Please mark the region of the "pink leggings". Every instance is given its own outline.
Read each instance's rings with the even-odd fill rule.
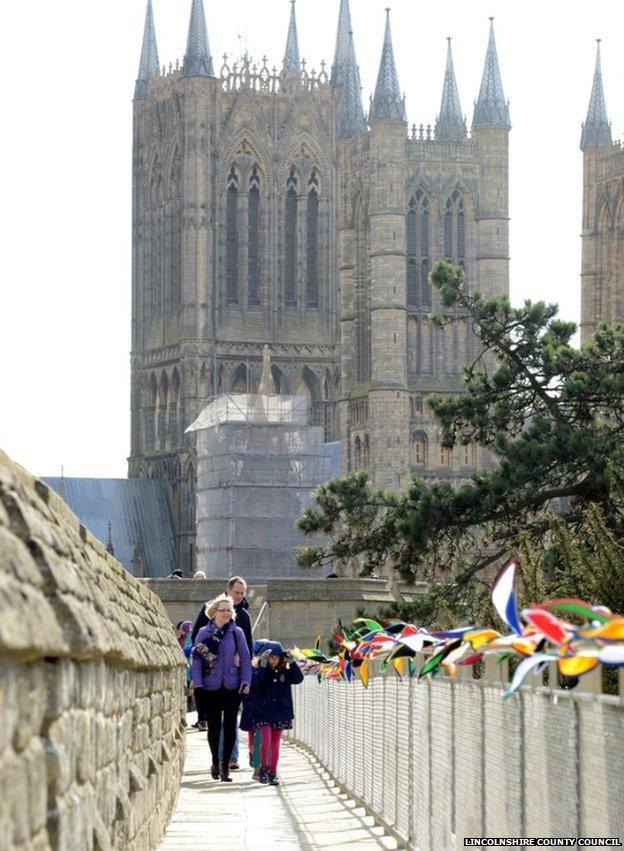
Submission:
[[[279,759],[282,730],[277,730],[265,725],[259,728],[261,739],[261,762],[263,767],[267,768],[274,773],[276,772]]]

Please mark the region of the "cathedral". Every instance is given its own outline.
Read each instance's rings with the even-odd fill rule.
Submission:
[[[585,342],[592,337],[600,323],[617,324],[624,322],[624,152],[619,141],[613,141],[607,112],[601,71],[600,40],[598,40],[595,72],[588,110],[581,137],[581,149],[583,153],[582,275],[581,282],[581,341]]]
[[[337,28],[333,65],[312,70],[300,56],[295,4],[292,0],[281,67],[248,58],[213,60],[202,0],[192,0],[186,52],[181,66],[160,66],[152,5],[148,0],[143,44],[134,98],[131,407],[130,477],[166,479],[174,512],[177,565],[188,572],[195,564],[195,453],[193,437],[184,431],[212,397],[220,394],[257,392],[264,345],[270,346],[276,391],[308,397],[311,425],[324,426],[326,442],[340,441],[341,471],[367,469],[376,485],[401,491],[413,472],[434,479],[460,479],[486,463],[475,446],[444,449],[425,397],[432,392],[458,392],[462,366],[476,355],[474,335],[462,317],[444,332],[433,325],[430,315],[439,305],[428,275],[438,258],[463,266],[469,288],[491,296],[509,293],[508,157],[509,111],[502,87],[492,23],[470,133],[462,112],[449,39],[439,114],[431,124],[409,127],[393,51],[390,17],[386,17],[377,82],[367,115],[364,110],[349,0],[336,0]]]

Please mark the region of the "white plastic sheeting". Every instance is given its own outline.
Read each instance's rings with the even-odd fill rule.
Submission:
[[[197,566],[209,576],[242,575],[250,582],[262,582],[275,578],[299,577],[313,578],[322,574],[323,570],[302,568],[297,565],[297,550],[310,543],[296,527],[296,521],[312,498],[313,490],[331,477],[334,465],[331,448],[324,444],[324,431],[321,427],[308,425],[308,399],[301,396],[223,395],[209,404],[189,430],[196,433],[198,462],[196,495],[197,533]]]
[[[307,425],[309,413],[307,397],[302,396],[247,394],[225,394],[217,397],[205,407],[193,424],[186,429],[186,434],[226,423],[277,423]]]

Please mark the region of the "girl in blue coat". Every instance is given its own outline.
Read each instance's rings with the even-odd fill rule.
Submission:
[[[248,734],[249,764],[254,769],[253,776],[253,780],[258,780],[261,768],[260,751],[260,746],[261,740],[260,733],[256,734],[254,722],[254,695],[250,690],[250,694],[244,699],[239,728]],[[252,667],[256,668],[259,664],[260,657],[269,642],[268,639],[256,639],[253,643],[253,652]]]
[[[253,673],[252,684],[254,725],[261,738],[261,747],[260,752],[262,765],[259,778],[260,782],[265,784],[278,785],[277,771],[282,733],[287,729],[291,729],[294,713],[291,686],[303,682],[303,674],[290,655],[279,642],[268,642],[260,657],[258,666]]]

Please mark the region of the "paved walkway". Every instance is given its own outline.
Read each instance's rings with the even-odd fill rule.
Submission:
[[[397,849],[397,843],[374,824],[373,819],[337,788],[314,760],[296,745],[284,742],[279,767],[280,787],[265,786],[253,781],[248,766],[231,774],[235,782],[227,784],[212,780],[209,773],[210,761],[205,733],[187,730],[187,757],[177,809],[159,851],[182,851],[193,848],[197,851],[262,851],[272,849],[287,851],[302,849]],[[246,748],[241,739],[240,754],[246,759]]]

